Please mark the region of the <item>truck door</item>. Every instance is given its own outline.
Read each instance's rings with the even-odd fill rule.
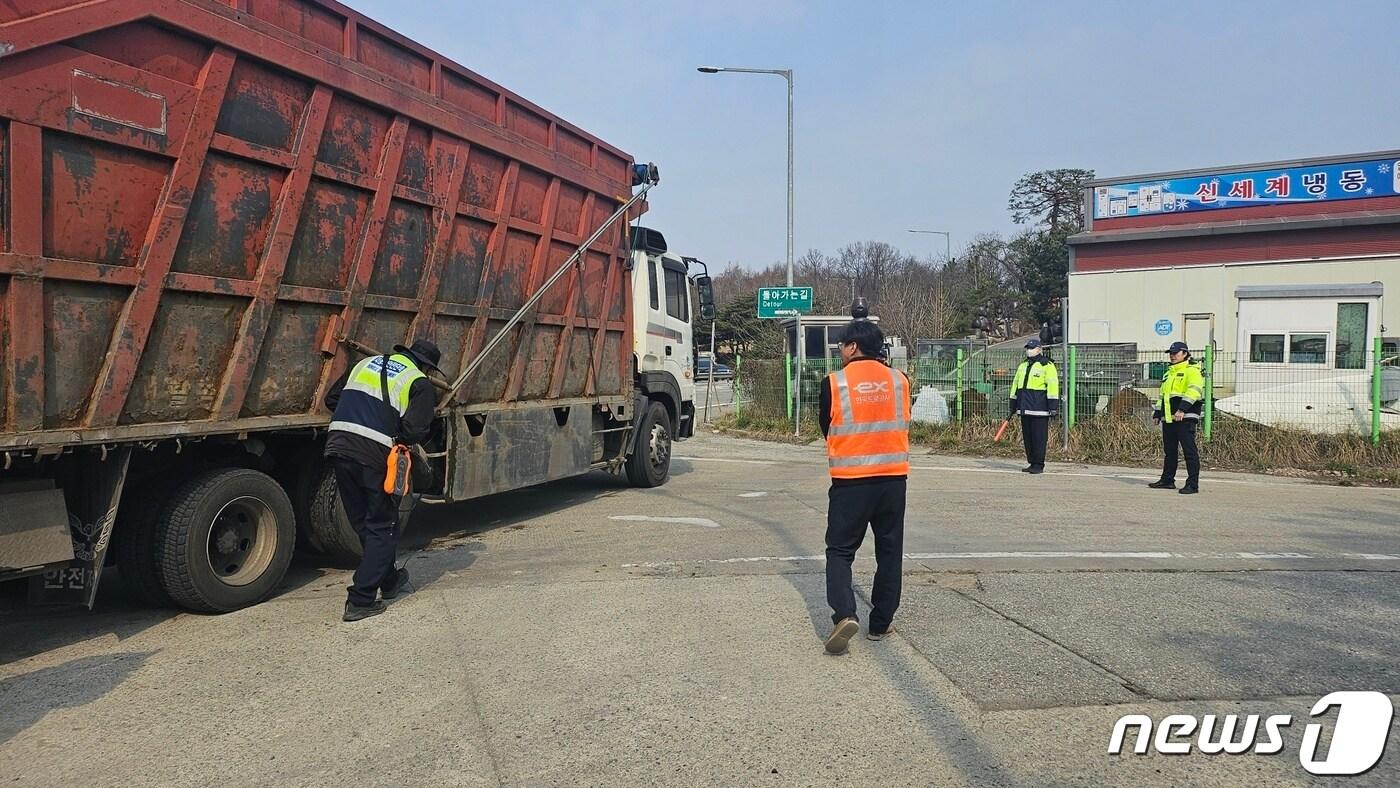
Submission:
[[[681,261],[662,256],[659,285],[661,308],[653,313],[648,328],[649,333],[660,333],[664,339],[664,348],[660,355],[663,368],[672,374],[680,386],[683,400],[690,401],[694,396],[693,368],[694,364],[689,291],[686,265]]]

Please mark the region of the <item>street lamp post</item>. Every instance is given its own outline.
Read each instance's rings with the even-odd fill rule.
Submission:
[[[951,260],[951,244],[950,233],[946,231],[941,231],[918,229],[909,229],[908,232],[918,234],[928,234],[941,235],[945,237],[945,263]]]
[[[786,80],[787,86],[787,235],[786,251],[787,287],[794,286],[794,198],[793,181],[794,167],[793,144],[793,73],[792,69],[761,69],[703,66],[696,69],[701,73],[712,74],[724,72],[739,73],[771,74],[781,76]]]

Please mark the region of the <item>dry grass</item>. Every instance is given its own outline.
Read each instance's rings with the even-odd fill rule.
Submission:
[[[1226,416],[1218,416],[1213,425],[1212,441],[1201,443],[1203,463],[1209,468],[1340,478],[1344,485],[1352,480],[1400,486],[1400,432],[1386,433],[1375,446],[1365,434],[1321,435],[1306,432],[1276,429]],[[1153,467],[1161,462],[1161,430],[1144,419],[1128,416],[1100,416],[1078,424],[1071,433],[1069,450],[1064,449],[1057,429],[1053,432],[1047,454],[1050,461]],[[1023,456],[1019,430],[1014,421],[999,443],[992,440],[1001,422],[983,418],[974,418],[946,425],[915,424],[911,432],[912,443],[942,453],[1015,458]],[[720,418],[716,429],[756,438],[804,444],[822,437],[814,420],[804,423],[801,436],[794,436],[791,422],[780,417],[745,414]]]

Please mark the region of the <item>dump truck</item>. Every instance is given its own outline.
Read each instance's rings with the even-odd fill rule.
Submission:
[[[437,419],[419,458],[429,472],[414,500],[457,502],[606,468],[645,488],[667,481],[672,443],[695,430],[692,317],[713,312],[710,281],[668,250],[663,233],[636,225],[659,172],[519,96],[338,3],[321,0],[22,0],[0,3],[0,387],[0,582],[23,581],[31,603],[92,605],[104,568],[114,564],[128,589],[149,602],[208,612],[232,611],[267,598],[281,583],[295,548],[353,558],[360,550],[321,454],[330,417],[322,403],[327,389],[358,359],[425,337],[443,350]]]

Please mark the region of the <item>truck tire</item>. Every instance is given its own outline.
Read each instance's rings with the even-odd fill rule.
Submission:
[[[156,524],[161,584],[176,605],[197,612],[227,612],[261,602],[277,588],[290,564],[295,538],[295,522],[291,502],[282,487],[268,475],[250,469],[222,469],[207,471],[175,489]]]
[[[170,607],[174,603],[161,584],[160,565],[157,543],[157,522],[171,489],[170,485],[155,483],[125,492],[112,545],[123,587],[132,600],[141,604],[158,607]]]
[[[362,546],[342,507],[333,466],[325,465],[311,493],[308,505],[307,538],[312,547],[338,565],[347,566],[357,565],[363,553]]]
[[[669,416],[664,405],[659,402],[652,401],[643,412],[636,434],[636,441],[633,451],[626,464],[627,477],[632,486],[642,488],[653,488],[665,483],[669,475],[673,435]]]

